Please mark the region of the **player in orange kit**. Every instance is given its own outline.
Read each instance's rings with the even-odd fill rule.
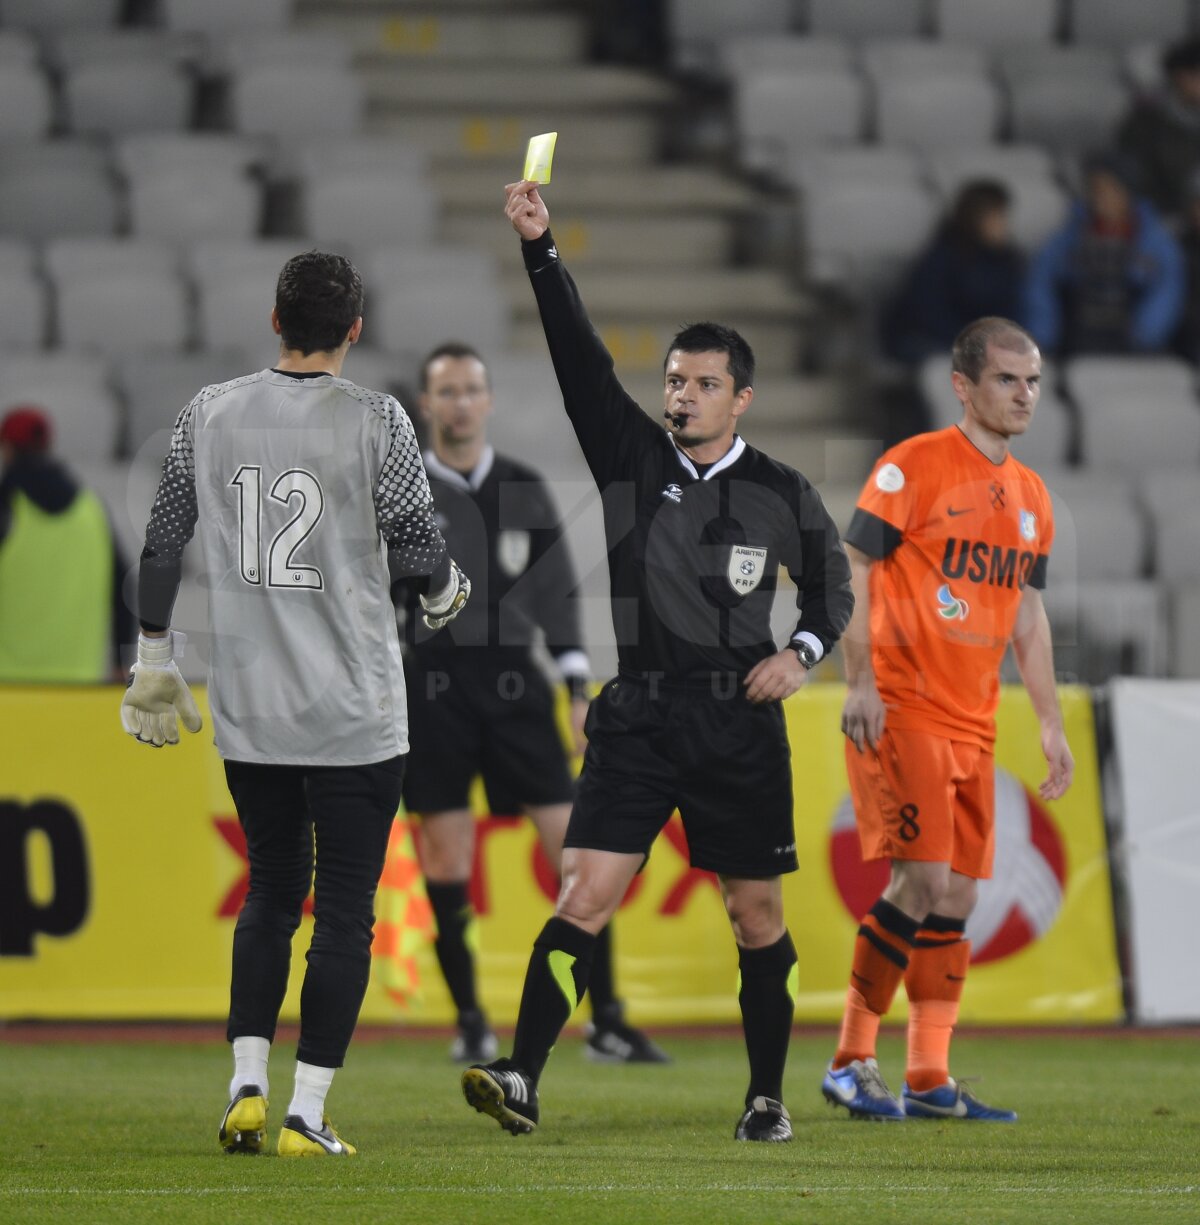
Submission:
[[[865,486],[846,536],[856,608],[843,640],[848,688],[842,719],[849,778],[864,859],[889,859],[891,881],[859,927],[838,1048],[821,1085],[827,1100],[865,1118],[947,1117],[1012,1122],[1016,1113],[985,1106],[949,1076],[949,1045],[971,953],[964,927],[976,901],[978,880],[991,875],[994,845],[993,747],[1001,661],[1009,641],[1041,726],[1041,745],[1050,769],[1039,789],[1043,799],[1058,799],[1071,784],[1073,769],[1056,693],[1049,625],[1041,597],[1054,530],[1050,498],[1039,476],[1010,455],[1010,440],[1029,428],[1040,392],[1041,356],[1031,336],[1011,320],[985,317],[965,327],[953,346],[952,380],[964,412],[959,425],[908,439],[883,455]],[[877,1031],[902,979],[910,1001],[906,1079],[900,1100],[889,1090],[875,1060]]]

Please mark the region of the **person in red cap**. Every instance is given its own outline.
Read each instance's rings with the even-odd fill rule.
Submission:
[[[133,617],[121,597],[121,583],[126,568],[102,503],[52,455],[53,427],[48,413],[38,406],[16,406],[0,418],[0,683],[93,683],[121,677],[121,646],[135,641]]]

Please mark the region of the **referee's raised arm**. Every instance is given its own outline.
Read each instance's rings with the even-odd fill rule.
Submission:
[[[534,290],[555,373],[563,395],[564,404],[592,473],[602,485],[617,476],[617,466],[629,450],[636,451],[644,440],[660,431],[622,387],[615,373],[612,358],[588,318],[577,288],[560,259],[549,228],[549,212],[536,183],[525,180],[506,186],[506,215],[522,240],[522,253]]]

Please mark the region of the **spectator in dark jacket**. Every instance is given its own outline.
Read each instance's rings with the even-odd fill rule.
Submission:
[[[1200,37],[1192,37],[1168,48],[1163,56],[1162,64],[1165,81],[1161,90],[1139,100],[1120,125],[1117,139],[1121,149],[1139,168],[1145,195],[1170,220],[1178,220],[1186,210],[1192,176],[1200,166]]]
[[[132,615],[122,599],[121,586],[126,569],[101,502],[51,454],[52,428],[48,415],[38,407],[22,406],[7,412],[0,424],[0,683],[69,683],[98,682],[119,677],[122,648],[137,641]]]
[[[1200,171],[1196,172],[1191,182],[1180,240],[1186,262],[1186,292],[1183,316],[1173,346],[1176,352],[1194,365],[1200,366]]]
[[[1022,257],[1009,236],[1010,193],[1001,182],[975,179],[962,186],[944,224],[910,269],[882,321],[882,342],[888,356],[902,363],[916,365],[929,355],[947,351],[962,328],[971,321],[984,316],[1014,317],[1018,313],[1023,277]]]
[[[1018,315],[1046,354],[1143,353],[1165,349],[1177,329],[1184,305],[1185,275],[1183,251],[1152,205],[1136,194],[1137,169],[1120,153],[1089,155],[1084,164],[1084,196],[1073,207],[1065,225],[1031,258],[1022,313]]]

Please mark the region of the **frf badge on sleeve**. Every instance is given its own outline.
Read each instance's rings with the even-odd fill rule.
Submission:
[[[727,578],[734,591],[741,595],[747,594],[755,589],[760,583],[765,572],[768,549],[734,544],[731,548],[727,571]]]
[[[497,538],[497,558],[504,573],[510,577],[515,578],[522,574],[528,566],[531,548],[531,540],[529,531],[506,529],[499,532]]]

